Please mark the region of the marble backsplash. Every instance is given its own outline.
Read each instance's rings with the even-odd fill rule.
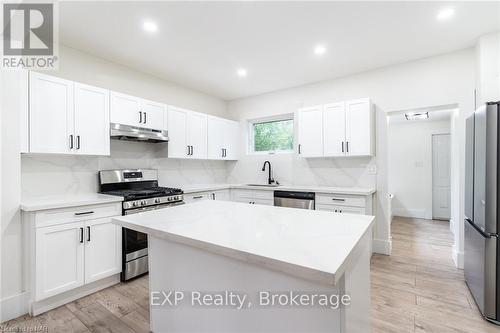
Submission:
[[[111,140],[111,156],[42,155],[22,155],[21,161],[22,185],[22,196],[54,195],[96,192],[98,188],[98,182],[97,171],[108,169],[147,168],[157,169],[159,172],[159,181],[162,186],[184,186],[192,184],[213,184],[226,182],[226,162],[220,161],[187,160],[179,159],[167,159],[167,145],[146,143],[119,141]]]

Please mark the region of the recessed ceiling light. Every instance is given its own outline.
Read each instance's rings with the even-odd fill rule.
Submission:
[[[323,45],[317,45],[314,49],[314,53],[317,55],[321,55],[325,54],[326,50],[326,47]]]
[[[441,21],[443,21],[449,19],[454,16],[455,12],[456,11],[452,8],[445,8],[441,10],[440,10],[437,16],[437,19]]]
[[[428,112],[424,112],[416,113],[418,112],[415,112],[411,113],[405,113],[405,118],[408,120],[415,120],[428,119],[429,117],[429,116]]]
[[[157,31],[158,29],[158,27],[156,23],[152,21],[145,21],[143,24],[143,29],[147,32],[153,33]]]
[[[237,75],[240,77],[246,77],[247,75],[247,70],[243,68],[241,68],[237,70]]]

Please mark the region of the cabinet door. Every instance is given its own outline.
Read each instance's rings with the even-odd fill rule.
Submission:
[[[141,127],[161,130],[167,128],[164,128],[165,105],[160,103],[155,102],[141,99],[141,105],[139,110],[143,112],[142,117],[143,121]]]
[[[370,101],[369,99],[359,99],[345,102],[346,112],[346,149],[347,155],[354,156],[373,155],[373,144],[372,140],[373,134],[373,114]]]
[[[335,205],[327,205],[317,204],[316,206],[316,210],[323,211],[327,211],[337,213],[351,214],[364,215],[365,213],[365,209],[361,207],[354,207]]]
[[[73,152],[74,142],[73,125],[74,127],[73,97],[74,89],[73,82],[66,80],[42,74],[31,72],[30,75],[30,151],[34,153],[69,153]]]
[[[89,283],[101,279],[121,272],[121,227],[113,223],[111,218],[103,218],[85,222],[85,283]]]
[[[218,190],[220,191],[216,191],[212,192],[212,196],[210,199],[214,200],[229,201],[230,201],[230,191],[228,190]]]
[[[324,105],[323,122],[324,144],[324,156],[341,156],[345,155],[346,148],[345,137],[346,134],[345,111],[344,103],[336,103],[332,104]]]
[[[297,147],[299,155],[305,157],[314,157],[323,156],[323,106],[317,106],[315,107],[305,108],[298,110],[298,147]]]
[[[36,275],[36,291],[35,300],[38,301],[78,287],[84,284],[84,226],[83,222],[76,222],[74,223],[62,224],[54,226],[40,228],[36,229]]]
[[[139,127],[143,127],[143,120],[142,113],[140,113],[140,102],[139,98],[132,96],[114,92],[111,92],[111,106],[110,115],[111,123],[116,123],[126,125]]]
[[[224,159],[225,153],[224,155],[225,137],[227,128],[225,120],[220,118],[214,117],[208,117],[207,122],[207,158],[217,160]]]
[[[109,110],[109,92],[108,90],[77,83],[75,83],[74,91],[75,119],[75,151],[80,154],[97,155],[110,155],[110,150]]]
[[[195,112],[189,112],[187,119],[187,141],[191,148],[191,154],[187,157],[197,159],[207,159],[207,115]]]
[[[168,133],[169,137],[168,150],[168,158],[188,158],[187,135],[186,131],[187,125],[187,115],[188,111],[173,107],[169,107],[167,112],[168,120]]]
[[[226,160],[238,160],[239,138],[239,123],[235,121],[225,120],[224,143],[224,147],[225,151],[224,158]]]

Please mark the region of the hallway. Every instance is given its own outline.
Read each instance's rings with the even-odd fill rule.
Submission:
[[[372,257],[371,274],[372,296],[372,333],[382,333],[431,332],[443,333],[450,332],[477,333],[500,332],[500,328],[483,320],[464,281],[463,271],[455,268],[451,255],[453,241],[448,222],[440,221],[395,217],[392,224],[393,249],[390,257],[376,254]]]

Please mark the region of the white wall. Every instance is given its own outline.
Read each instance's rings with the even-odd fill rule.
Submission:
[[[19,207],[21,195],[55,194],[95,192],[97,188],[97,170],[104,169],[133,167],[154,168],[160,169],[160,182],[165,185],[174,186],[195,183],[220,183],[226,181],[226,167],[223,161],[189,161],[166,159],[167,150],[163,146],[152,144],[111,141],[111,157],[60,156],[50,155],[19,155],[20,144],[18,127],[12,125],[19,123],[19,103],[21,99],[8,99],[6,95],[2,95],[1,133],[2,165],[1,225],[2,229],[1,246],[2,257],[1,267],[0,305],[3,310],[0,314],[0,321],[4,320],[17,310],[21,311],[25,305],[22,262],[23,257],[21,228]],[[70,48],[61,47],[59,70],[48,72],[49,74],[142,97],[153,100],[223,117],[226,115],[226,101],[175,85],[165,81],[89,55]],[[7,79],[6,86],[12,86],[12,80]],[[10,93],[3,89],[2,94]]]
[[[488,102],[500,100],[500,32],[495,32],[481,37],[476,46],[476,78],[477,100],[478,105]]]
[[[450,134],[450,120],[444,120],[440,121],[390,122],[388,126],[388,171],[388,186],[390,193],[396,195],[392,201],[393,215],[400,216],[432,219],[432,134]]]
[[[260,170],[263,161],[269,157],[276,165],[276,179],[294,184],[309,183],[328,185],[359,186],[376,186],[378,191],[376,206],[375,246],[386,249],[389,245],[390,237],[387,213],[387,135],[385,117],[385,112],[397,111],[453,104],[459,105],[459,114],[452,129],[457,143],[452,158],[455,162],[452,172],[452,179],[456,182],[452,187],[452,218],[463,225],[463,179],[464,165],[463,160],[464,114],[473,110],[474,70],[474,49],[467,49],[462,51],[380,69],[347,77],[232,101],[228,102],[228,116],[241,121],[242,135],[242,142],[246,142],[246,120],[249,119],[295,112],[300,107],[369,96],[377,106],[377,158],[341,159],[311,159],[307,160],[288,155],[263,156],[259,155],[247,155],[228,166],[228,178],[230,182],[247,182],[262,181],[266,177]],[[377,175],[369,175],[369,167],[372,163],[377,165]]]

